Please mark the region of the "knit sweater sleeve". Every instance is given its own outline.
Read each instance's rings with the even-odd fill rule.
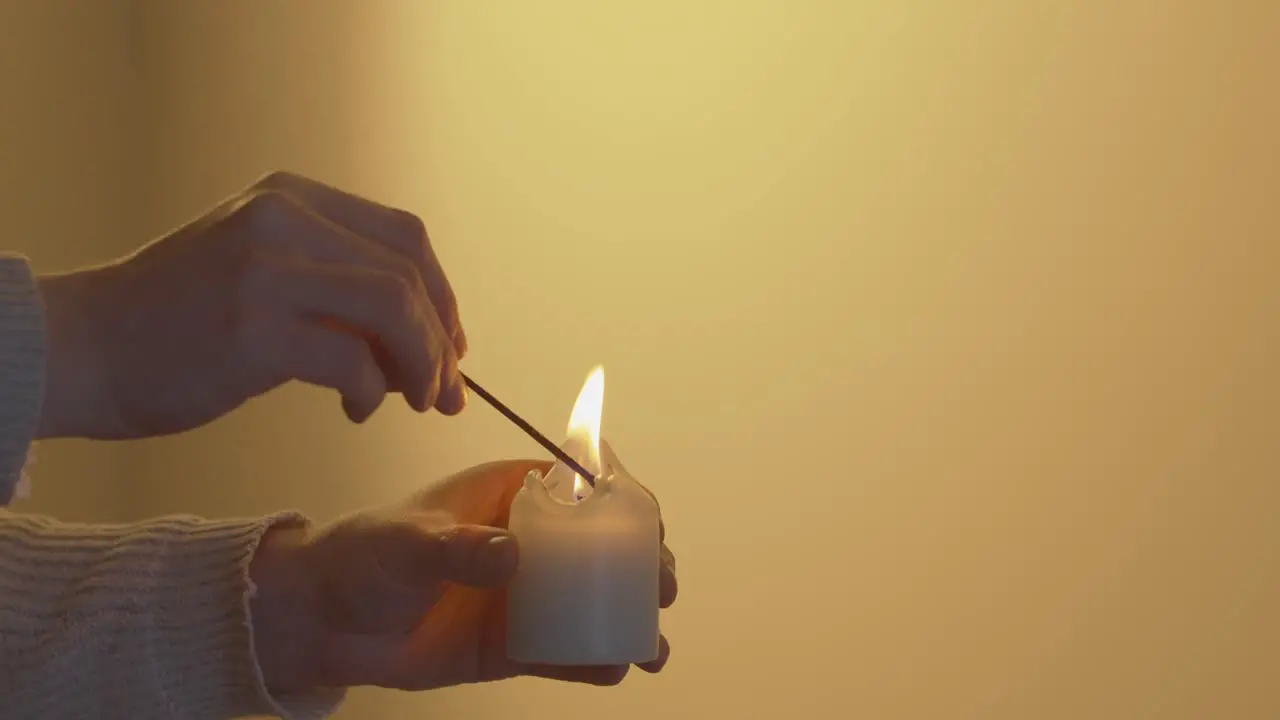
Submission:
[[[250,601],[255,592],[248,568],[262,538],[271,527],[306,524],[302,515],[284,514],[265,518],[217,521],[180,516],[122,525],[69,524],[0,510],[0,718],[219,720],[264,714],[299,720],[329,716],[343,697],[338,689],[285,697],[268,693],[255,653]],[[44,397],[45,335],[43,307],[32,271],[24,258],[0,255],[0,505],[8,504],[21,477]]]
[[[287,514],[257,519],[212,521],[179,515],[126,525],[80,525],[0,512],[0,716],[19,718],[116,718],[134,720],[216,720],[261,715],[307,720],[331,715],[342,699],[341,690],[323,690],[295,696],[271,695],[266,688],[254,653],[250,601],[255,590],[247,571],[259,540],[270,527],[304,524],[300,515]]]

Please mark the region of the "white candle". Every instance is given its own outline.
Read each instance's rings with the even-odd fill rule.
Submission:
[[[593,489],[569,467],[557,462],[544,479],[539,472],[531,472],[512,503],[509,527],[519,540],[520,565],[508,592],[508,655],[515,661],[559,665],[617,665],[641,663],[657,659],[659,638],[658,617],[660,556],[659,511],[654,499],[621,465],[607,443],[600,441],[599,430],[603,396],[603,371],[598,367],[589,377],[570,417],[569,438],[562,448],[597,478]]]

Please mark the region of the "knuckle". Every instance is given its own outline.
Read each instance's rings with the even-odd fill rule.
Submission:
[[[427,240],[427,231],[425,223],[417,214],[401,209],[393,209],[393,215],[394,225],[399,233],[419,241],[425,246]]]
[[[279,227],[293,215],[293,203],[282,192],[272,189],[255,189],[249,193],[234,213],[235,217],[252,229],[268,230]]]
[[[278,169],[267,172],[257,180],[252,187],[256,189],[269,190],[281,190],[295,185],[300,178],[297,174],[287,171]]]
[[[403,238],[403,248],[406,255],[416,267],[424,269],[432,267],[433,252],[427,228],[424,221],[418,216],[410,212],[398,209],[394,211],[396,232]]]
[[[419,314],[419,310],[413,287],[407,279],[399,275],[388,274],[385,281],[381,285],[382,296],[380,300],[385,312],[398,322],[405,323],[415,321]]]
[[[398,255],[393,254],[392,265],[395,273],[405,284],[409,292],[426,296],[426,291],[422,276],[417,266],[411,261]]]
[[[436,310],[442,323],[451,331],[458,324],[458,315],[455,296],[450,285],[440,269],[436,260],[427,228],[423,220],[418,216],[405,210],[393,209],[395,227],[406,243],[402,250],[414,266],[425,291],[429,292],[437,305]]]
[[[385,538],[393,547],[402,548],[413,548],[417,545],[430,545],[441,540],[437,536],[423,532],[406,519],[393,519],[386,522],[382,529]]]

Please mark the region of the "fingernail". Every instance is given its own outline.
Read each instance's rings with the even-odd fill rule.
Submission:
[[[484,551],[493,562],[505,563],[515,561],[516,545],[513,537],[509,535],[501,535],[489,539],[485,545]]]

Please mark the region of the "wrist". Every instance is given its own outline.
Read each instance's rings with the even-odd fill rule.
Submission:
[[[94,288],[101,270],[95,269],[55,275],[37,277],[37,286],[44,306],[45,322],[45,376],[43,404],[35,438],[94,437],[101,422],[99,417],[107,406],[101,342],[97,339],[103,328],[92,316]]]
[[[311,690],[324,684],[319,661],[325,641],[324,625],[319,610],[318,596],[307,556],[308,532],[303,528],[287,527],[268,530],[261,540],[250,564],[249,573],[255,589],[250,605],[250,617],[255,655],[266,687],[273,693],[287,693]]]

